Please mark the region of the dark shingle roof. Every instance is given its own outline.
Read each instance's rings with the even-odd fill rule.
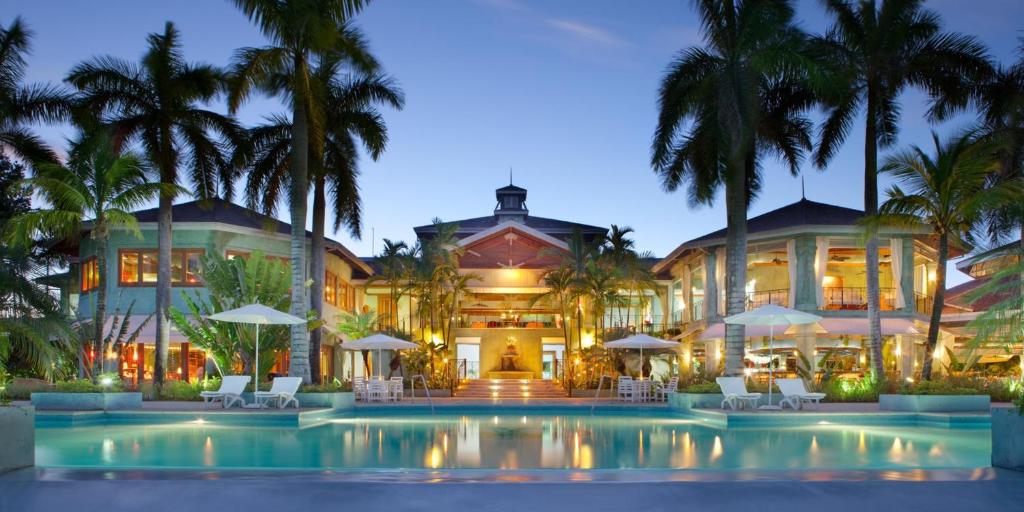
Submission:
[[[546,234],[557,235],[571,234],[575,229],[579,229],[584,235],[595,236],[603,236],[608,232],[607,228],[535,216],[526,216],[524,222],[526,226]],[[498,217],[492,215],[490,216],[480,217],[458,220],[449,223],[458,225],[457,237],[462,238],[498,225],[499,221]],[[415,234],[422,238],[425,234],[428,238],[437,231],[433,224],[414,227]]]
[[[863,215],[864,211],[802,199],[802,200],[752,218],[748,219],[747,224],[748,235],[806,225],[850,226],[855,224]],[[723,228],[686,242],[684,245],[710,240],[725,238],[727,230]]]

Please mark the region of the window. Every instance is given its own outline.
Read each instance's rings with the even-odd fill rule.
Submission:
[[[339,280],[337,275],[329,271],[325,271],[324,292],[324,302],[338,307],[338,302]]]
[[[245,251],[233,250],[228,249],[225,254],[226,259],[231,260],[238,258],[245,260],[249,258],[250,253]]]
[[[99,272],[97,259],[94,257],[86,259],[82,264],[81,269],[81,293],[87,293],[99,288]]]
[[[158,272],[158,251],[148,249],[121,249],[119,253],[119,285],[124,286],[156,286]],[[172,253],[171,270],[171,281],[173,286],[185,287],[190,286],[203,286],[199,275],[202,255],[206,252],[202,249],[173,249]]]
[[[239,258],[247,260],[250,256],[252,252],[241,250],[229,249],[225,251],[225,258],[229,260]],[[290,258],[282,256],[268,255],[264,255],[264,258],[269,261],[276,261],[286,266],[286,267],[290,265]]]

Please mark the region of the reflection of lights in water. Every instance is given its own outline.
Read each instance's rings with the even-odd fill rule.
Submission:
[[[642,465],[644,457],[644,445],[643,430],[641,429],[638,433],[639,438],[638,445],[638,464]]]
[[[859,433],[858,453],[865,454],[867,450],[866,447],[865,433],[862,429]]]
[[[526,416],[522,416],[520,422],[525,425],[526,424],[528,423],[528,420]]]
[[[200,418],[198,419],[194,420],[190,423],[201,425],[206,423],[206,420]]]
[[[940,457],[944,454],[943,453],[941,449],[938,445],[933,445],[931,449],[929,450],[928,455],[931,457]]]
[[[676,445],[676,431],[674,430],[672,431],[671,440],[671,446],[674,448]]]
[[[817,423],[820,425],[830,425],[831,423],[831,422],[824,420],[822,420]]]
[[[440,467],[443,459],[441,450],[435,445],[433,445],[428,453],[425,461],[425,465],[431,468],[436,469]]]
[[[497,425],[501,422],[500,421],[498,416],[494,416],[492,419],[492,423],[495,425]]]
[[[212,440],[211,436],[207,436],[205,440],[203,451],[203,462],[205,466],[215,466],[214,460],[213,453],[214,455]]]
[[[891,457],[896,460],[902,459],[903,451],[903,445],[901,439],[898,437],[896,437],[893,442],[893,443],[889,452]]]
[[[721,457],[723,450],[722,443],[720,437],[716,435],[714,441],[711,453],[710,460],[715,461]]]
[[[105,438],[102,442],[101,455],[104,462],[108,463],[112,462],[114,455],[116,451],[116,446],[113,440],[109,438]]]
[[[816,435],[812,435],[812,438],[810,448],[810,454],[813,456],[817,456],[819,451],[819,447],[817,442]]]
[[[443,433],[442,437],[442,441],[443,451],[446,456],[448,452],[448,435],[447,433]]]
[[[593,466],[593,458],[592,449],[589,444],[585,444],[581,446],[580,461],[578,467],[582,469],[591,469]]]

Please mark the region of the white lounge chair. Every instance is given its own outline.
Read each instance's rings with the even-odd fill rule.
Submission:
[[[204,405],[210,403],[221,402],[224,408],[230,408],[234,403],[238,403],[242,406],[246,405],[241,395],[252,378],[249,376],[223,376],[220,388],[216,391],[204,391],[199,394],[204,399]]]
[[[804,380],[793,378],[795,379],[777,379],[775,381],[784,397],[779,406],[784,408],[787,404],[794,410],[802,409],[804,403],[813,403],[817,406],[820,405],[820,400],[826,397],[826,393],[808,392],[805,385]]]
[[[281,409],[285,408],[290,404],[294,404],[295,408],[299,409],[299,401],[294,397],[302,383],[301,377],[275,377],[270,390],[266,392],[258,391],[254,393],[256,403],[263,403],[269,406],[270,403],[274,403]]]
[[[761,393],[751,393],[746,390],[743,378],[739,377],[717,377],[716,381],[719,385],[725,398],[721,403],[721,408],[724,409],[728,406],[733,410],[737,410],[745,405],[755,408],[762,395]]]
[[[367,396],[366,379],[361,376],[354,376],[353,379],[353,389],[355,400],[367,401]]]
[[[668,393],[674,393],[677,391],[679,378],[677,377],[672,377],[666,384],[662,385],[658,385],[655,391],[656,400],[667,400]]]
[[[619,376],[617,384],[617,399],[623,401],[633,401],[635,398],[635,388],[632,377],[627,376]]]

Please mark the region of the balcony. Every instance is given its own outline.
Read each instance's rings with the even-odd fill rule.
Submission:
[[[770,304],[784,307],[788,307],[789,289],[776,289],[774,290],[769,290],[749,292],[746,295],[746,310],[752,310]]]
[[[862,287],[824,287],[824,304],[823,309],[828,310],[851,310],[856,311],[863,310],[867,311],[867,289]],[[895,309],[895,292],[893,288],[880,288],[881,302],[881,310],[886,311],[890,311]]]
[[[503,315],[485,315],[469,314],[459,317],[458,327],[475,329],[496,328],[540,329],[549,328],[561,328],[561,323],[556,314],[525,314]]]

